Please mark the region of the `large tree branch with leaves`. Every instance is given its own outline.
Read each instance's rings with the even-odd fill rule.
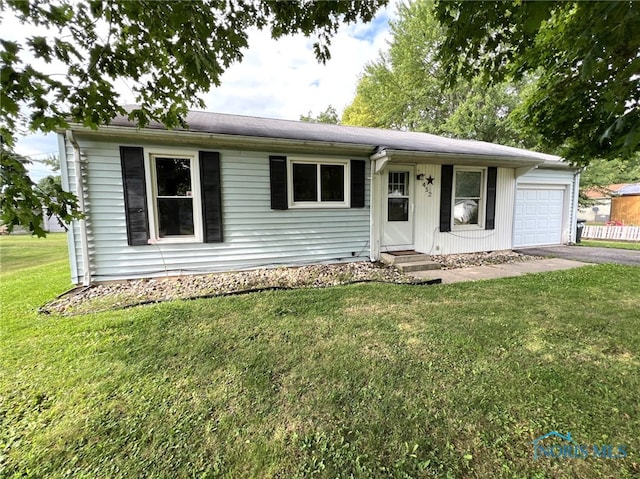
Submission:
[[[1,82],[0,99],[0,134],[2,138],[2,221],[11,228],[18,223],[39,236],[43,236],[41,207],[49,214],[57,214],[66,222],[81,216],[75,198],[53,182],[44,189],[30,181],[25,166],[29,160],[12,152],[17,132],[35,131],[48,132],[67,127],[71,122],[92,128],[107,124],[117,115],[124,115],[144,127],[154,120],[170,128],[183,126],[183,118],[190,107],[204,107],[201,96],[220,83],[221,74],[233,63],[240,61],[248,44],[248,33],[251,28],[269,29],[273,38],[298,33],[315,38],[314,53],[318,61],[325,62],[330,58],[330,40],[341,25],[360,21],[369,21],[388,0],[313,1],[237,0],[163,1],[145,0],[0,0],[0,21],[11,12],[27,31],[42,27],[47,34],[27,34],[22,41],[0,39]],[[138,106],[126,110],[120,101],[116,83],[119,79],[130,87]]]
[[[182,126],[182,119],[190,106],[205,107],[200,96],[219,84],[222,73],[233,63],[242,60],[243,51],[248,45],[248,30],[269,28],[274,39],[296,33],[315,37],[314,52],[318,60],[324,62],[330,58],[329,42],[342,24],[370,20],[388,0],[306,1],[291,2],[242,0],[166,1],[88,0],[74,1],[0,0],[4,9],[10,10],[25,27],[42,25],[54,34],[50,36],[29,35],[24,42],[1,40],[2,81],[0,131],[6,143],[11,145],[18,127],[46,132],[65,127],[71,121],[93,128],[108,123],[116,115],[126,115],[143,127],[154,119],[169,127]],[[129,83],[139,106],[127,112],[120,103],[115,84],[117,78]],[[61,70],[56,75],[49,73],[57,68]]]
[[[629,1],[589,2],[540,2],[510,0],[499,2],[437,1],[436,16],[445,29],[445,36],[440,46],[439,55],[451,82],[482,75],[486,84],[532,75],[538,80],[517,113],[519,122],[541,136],[550,148],[559,149],[566,158],[577,164],[586,165],[593,158],[628,158],[639,149],[640,139],[640,2]]]
[[[2,147],[0,151],[0,222],[10,232],[18,225],[22,226],[31,233],[40,237],[46,236],[46,232],[43,228],[43,221],[44,215],[50,217],[55,216],[63,227],[74,219],[81,219],[83,215],[79,208],[78,201],[74,195],[63,190],[60,181],[52,177],[48,177],[36,185],[29,177],[25,166],[31,161]]]

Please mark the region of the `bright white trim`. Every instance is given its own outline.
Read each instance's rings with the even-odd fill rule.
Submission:
[[[454,166],[451,205],[451,221],[452,231],[485,230],[486,199],[487,185],[487,167]],[[481,188],[478,209],[478,213],[477,224],[455,225],[455,210],[456,188],[456,177],[458,172],[477,172],[481,173]]]
[[[408,250],[414,249],[416,239],[415,216],[415,204],[417,193],[415,174],[416,165],[410,164],[396,164],[392,163],[387,165],[387,168],[379,175],[380,179],[380,252]],[[407,190],[409,194],[401,197],[409,199],[408,222],[388,222],[388,185],[389,173],[393,172],[403,173],[408,173]],[[399,227],[404,223],[408,224],[411,230],[411,241],[408,243],[396,244],[387,244],[388,228]]]
[[[350,160],[346,159],[327,159],[319,157],[297,157],[287,157],[287,175],[288,207],[291,209],[319,209],[350,208]],[[317,193],[318,201],[302,201],[295,202],[293,198],[294,193],[293,182],[293,164],[312,164],[317,166]],[[344,167],[344,201],[340,202],[332,201],[320,201],[321,189],[321,176],[319,171],[321,165],[339,165]]]
[[[203,242],[203,229],[202,218],[200,174],[198,156],[198,150],[188,149],[170,149],[154,148],[149,150],[145,149],[145,177],[147,189],[147,201],[149,216],[150,242],[158,244],[199,243]],[[190,167],[193,209],[194,236],[181,235],[160,237],[158,227],[158,214],[156,201],[157,197],[157,184],[155,176],[155,158],[169,158],[186,159],[190,161]]]

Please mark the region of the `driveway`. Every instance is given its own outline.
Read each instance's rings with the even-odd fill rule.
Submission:
[[[553,257],[591,263],[609,263],[640,266],[640,251],[627,250],[610,248],[573,246],[551,246],[549,247],[527,248],[515,250],[519,253],[536,256]]]

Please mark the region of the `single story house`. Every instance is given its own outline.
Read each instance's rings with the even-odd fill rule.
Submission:
[[[383,251],[413,250],[428,254],[468,253],[574,242],[579,173],[558,157],[484,142],[450,139],[423,133],[310,123],[191,111],[186,118],[188,129],[171,131],[156,123],[142,129],[124,117],[116,117],[110,125],[94,130],[75,125],[58,135],[63,186],[77,195],[87,218],[73,223],[68,236],[72,278],[75,284],[169,275],[204,273],[283,265],[378,259]]]

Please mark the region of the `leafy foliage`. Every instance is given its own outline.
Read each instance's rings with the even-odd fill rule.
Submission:
[[[2,63],[0,98],[0,134],[9,149],[14,145],[16,130],[26,129],[48,132],[67,127],[71,121],[93,129],[110,122],[117,114],[126,116],[143,127],[155,119],[169,128],[183,126],[183,118],[190,106],[205,107],[200,95],[219,83],[222,74],[232,63],[242,59],[242,50],[248,46],[248,30],[269,28],[274,39],[296,33],[315,37],[314,54],[323,63],[330,58],[329,43],[341,24],[370,20],[388,0],[311,1],[283,2],[272,0],[141,1],[63,0],[44,2],[37,0],[0,0],[3,16],[11,13],[26,27],[46,27],[52,35],[30,35],[22,42],[0,39],[0,59]],[[60,214],[64,221],[79,216],[74,198],[57,186],[47,193],[33,185],[24,167],[26,160],[3,150],[2,220],[10,226],[20,224],[39,236],[44,235],[40,206],[44,205],[48,213]],[[120,103],[115,81],[125,82],[135,95],[138,106],[126,108]],[[56,69],[65,73],[51,75]]]
[[[242,50],[248,46],[248,30],[269,28],[274,39],[297,32],[316,37],[314,52],[318,60],[324,62],[330,58],[329,42],[341,24],[371,20],[376,11],[389,0],[352,1],[294,2],[237,0],[219,1],[144,1],[60,0],[53,2],[6,0],[6,7],[26,26],[42,26],[57,32],[54,36],[31,35],[23,43],[0,39],[0,57],[3,63],[0,123],[0,133],[10,146],[13,142],[16,128],[28,126],[32,130],[50,131],[66,126],[70,120],[92,128],[108,123],[117,114],[124,115],[144,126],[154,119],[170,128],[181,126],[189,105],[204,106],[200,95],[219,83],[221,74],[233,63],[242,59]],[[139,106],[127,111],[119,103],[115,83],[118,79],[131,84]],[[64,70],[64,75],[49,75],[50,67],[39,69],[40,61]],[[29,110],[27,118],[21,112]],[[37,62],[28,61],[31,55]]]
[[[392,38],[388,51],[382,53],[376,61],[367,65],[359,81],[355,98],[345,110],[342,119],[343,124],[402,129],[500,143],[514,146],[533,147],[539,143],[534,135],[521,135],[520,130],[512,121],[510,114],[520,102],[520,92],[525,81],[516,84],[500,83],[487,88],[479,78],[461,80],[455,85],[446,85],[444,69],[437,60],[439,43],[445,32],[433,15],[433,1],[417,1],[407,5],[402,3],[398,7],[398,17],[391,25]]]
[[[435,10],[445,34],[437,58],[441,61],[451,83],[456,83],[459,78],[469,79],[481,74],[487,87],[505,79],[519,79],[532,74],[538,79],[517,112],[518,122],[542,137],[549,148],[560,149],[563,156],[577,164],[586,165],[593,158],[629,157],[640,147],[640,3],[631,1],[589,2],[522,2],[518,0],[499,2],[467,2],[459,1],[438,1]]]
[[[330,104],[325,111],[321,112],[315,117],[311,111],[308,112],[308,115],[300,115],[300,121],[307,122],[316,123],[335,124],[339,124],[339,119],[338,114],[335,108]]]
[[[59,176],[56,178],[52,176],[45,178],[36,186],[29,177],[25,166],[31,162],[26,158],[3,148],[0,150],[1,166],[0,205],[1,209],[0,220],[7,228],[10,233],[16,225],[21,225],[33,234],[42,237],[46,236],[46,232],[43,228],[43,213],[50,217],[55,215],[62,221],[60,225],[66,228],[65,223],[84,217],[79,207],[77,198],[72,194],[63,190]]]

